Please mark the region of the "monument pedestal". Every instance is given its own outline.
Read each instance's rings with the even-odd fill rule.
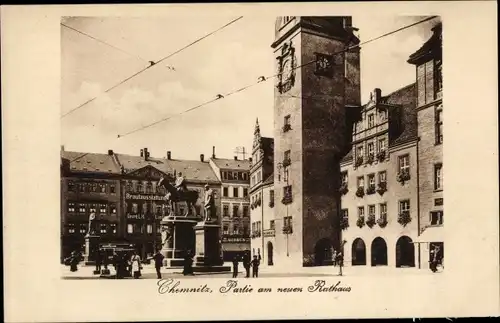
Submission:
[[[189,250],[193,254],[195,250],[195,238],[193,228],[199,220],[199,217],[169,216],[162,218],[161,225],[167,227],[170,233],[170,236],[164,244],[161,252],[164,257],[163,265],[168,268],[181,268],[184,264],[184,257]]]
[[[220,226],[218,223],[217,223],[201,223],[194,228],[196,239],[196,250],[197,252],[194,261],[193,272],[220,272],[231,271],[231,267],[227,266],[223,266],[223,260],[221,256]]]
[[[96,254],[99,250],[99,246],[100,236],[94,235],[87,235],[85,238],[85,243],[84,264],[87,265],[95,265],[96,263]]]

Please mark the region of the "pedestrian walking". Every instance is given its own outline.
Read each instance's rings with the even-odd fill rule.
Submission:
[[[332,255],[333,265],[334,267],[337,266],[337,252],[333,247],[332,250]]]
[[[138,252],[134,250],[133,254],[130,260],[131,264],[131,269],[134,279],[139,279],[137,278],[141,277],[141,271],[142,267],[141,260],[140,256],[136,253]]]
[[[256,256],[258,255],[254,255],[254,257],[252,261],[251,260],[252,272],[252,277],[258,277],[258,270],[260,263],[261,258]]]
[[[163,262],[164,256],[161,254],[159,248],[156,253],[156,254],[149,258],[147,259],[152,260],[154,260],[154,263],[157,275],[157,278],[160,279],[162,278],[161,273],[161,267],[163,266]]]
[[[246,278],[249,278],[250,276],[250,270],[251,264],[250,255],[250,251],[249,251],[244,254],[243,263],[243,265],[246,271]]]
[[[233,278],[237,278],[238,274],[238,269],[239,261],[238,256],[234,256],[232,263],[233,263]]]
[[[96,253],[96,261],[95,266],[96,264],[95,274],[100,274],[101,272],[101,268],[103,259],[103,251],[102,249],[98,249]]]
[[[437,272],[437,267],[440,261],[440,249],[437,245],[431,252],[430,268],[433,273]]]
[[[72,272],[76,272],[78,269],[78,265],[80,261],[80,257],[81,257],[80,253],[75,250],[73,251],[72,251],[71,255],[64,260],[65,264],[69,264],[71,273]]]
[[[336,262],[339,267],[339,276],[341,276],[343,275],[342,271],[343,265],[343,256],[342,252],[339,251],[336,256]]]
[[[185,276],[190,275],[194,275],[192,266],[193,262],[193,260],[192,255],[190,250],[189,249],[186,253],[184,260],[184,264],[183,275]]]

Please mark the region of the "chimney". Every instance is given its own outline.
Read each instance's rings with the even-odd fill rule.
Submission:
[[[108,155],[111,156],[114,154],[113,150],[108,150]]]
[[[381,97],[381,89],[379,88],[375,88],[373,92],[373,100],[376,104],[380,101]]]
[[[200,161],[203,162],[204,162],[204,154],[200,154]]]
[[[142,149],[144,150],[144,160],[147,160],[149,156],[149,153],[147,148]]]
[[[215,146],[213,146],[213,150],[212,157],[214,160],[216,158],[215,151]]]
[[[167,151],[167,159],[170,160],[171,160],[171,151]]]
[[[234,159],[235,161],[239,159],[238,158],[237,156],[234,156]]]
[[[144,157],[144,151],[142,148],[140,151],[140,157]]]

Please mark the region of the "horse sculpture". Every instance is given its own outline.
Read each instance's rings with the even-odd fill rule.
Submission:
[[[171,214],[177,214],[177,202],[186,202],[187,206],[187,212],[183,215],[186,217],[197,213],[196,212],[195,204],[198,199],[199,195],[197,191],[192,190],[178,191],[175,186],[174,186],[162,177],[159,181],[157,185],[164,188],[166,192],[167,201],[171,209]]]

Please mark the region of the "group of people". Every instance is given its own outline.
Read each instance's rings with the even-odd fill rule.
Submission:
[[[237,278],[238,274],[238,269],[240,260],[241,260],[245,269],[246,273],[246,278],[250,278],[250,268],[252,268],[252,277],[258,277],[258,271],[261,259],[260,253],[259,255],[254,255],[252,260],[249,251],[248,251],[244,253],[243,257],[237,256],[236,255],[233,259],[233,278]]]
[[[430,252],[430,262],[429,266],[432,272],[437,272],[437,269],[440,264],[442,268],[444,268],[443,261],[444,258],[442,254],[441,249],[439,246],[435,246]]]

